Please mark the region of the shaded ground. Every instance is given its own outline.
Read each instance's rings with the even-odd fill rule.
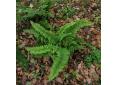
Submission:
[[[89,52],[89,50],[87,49],[83,49],[85,50],[75,52],[71,58],[68,65],[63,72],[61,72],[59,76],[54,80],[50,82],[47,81],[47,76],[49,73],[50,68],[51,66],[51,62],[50,58],[43,58],[35,59],[30,56],[32,55],[29,55],[27,59],[28,59],[30,63],[29,64],[28,70],[25,70],[17,64],[16,72],[17,74],[17,79],[16,81],[17,85],[100,85],[100,81],[101,75],[100,70],[100,65],[95,63],[93,63],[90,67],[86,67],[83,61],[83,60],[85,57]],[[58,18],[53,18],[49,20],[51,24],[52,24],[57,27],[60,26],[64,25],[65,23],[70,22],[78,18],[80,19],[82,18],[86,18],[91,21],[94,22],[94,25],[89,28],[83,29],[78,33],[80,36],[84,38],[87,42],[91,42],[95,47],[100,48],[100,9],[100,0],[89,0],[91,1],[84,5],[82,1],[79,1],[67,3],[78,10],[76,14],[75,14],[71,17],[66,19]],[[23,22],[21,23],[17,23],[17,30],[21,29],[19,30],[22,30],[20,32],[17,32],[17,38],[18,36],[17,43],[22,47],[27,46],[31,46],[35,44],[36,42],[34,38],[30,35],[23,32],[22,31],[23,28],[27,27],[25,26],[30,26],[29,22]],[[49,10],[56,15],[55,16],[55,17],[59,15],[57,11],[57,10],[65,5],[66,4],[61,4],[57,5],[51,9]],[[24,49],[22,49],[23,53],[25,53]]]

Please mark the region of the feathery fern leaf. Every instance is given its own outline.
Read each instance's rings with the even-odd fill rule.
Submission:
[[[48,20],[44,20],[46,19],[42,20],[39,22],[41,26],[43,26],[45,29],[50,30],[52,29],[52,27],[49,23]]]
[[[35,30],[36,31],[46,38],[51,42],[54,43],[57,39],[57,35],[56,37],[55,33],[52,32],[47,30],[39,24],[32,22],[31,23],[32,25]]]
[[[59,36],[59,41],[61,41],[67,37],[73,36],[72,35],[72,33],[65,33],[67,34],[63,34]]]
[[[28,61],[25,56],[21,53],[20,49],[17,47],[16,50],[16,59],[21,66],[26,70],[28,66]]]
[[[53,63],[49,77],[49,80],[53,80],[59,73],[60,72],[61,72],[63,68],[67,65],[70,54],[70,53],[67,49],[63,48],[59,48],[61,49],[57,50],[57,56],[55,56],[55,61]]]
[[[76,32],[81,28],[88,26],[90,26],[92,23],[87,20],[81,19],[83,20],[77,20],[73,22],[67,24],[59,28],[61,29],[58,31],[58,34],[69,33],[73,33],[74,32],[75,33]]]
[[[46,54],[50,53],[50,54],[54,51],[56,51],[56,46],[50,45],[43,45],[45,46],[41,46],[37,47],[39,46],[35,47],[28,47],[25,49],[31,53],[31,54],[35,55],[39,55]]]
[[[35,35],[34,36],[34,37],[39,38],[40,34],[39,36],[39,32],[38,34],[35,30],[31,29],[25,29],[24,32],[31,34]]]
[[[68,23],[61,27],[60,27],[58,32],[56,33],[61,34],[63,33],[70,28],[72,28],[72,26],[76,23],[74,22],[70,22],[72,23]]]
[[[33,29],[25,29],[24,32],[31,34],[36,38],[37,42],[41,42],[39,43],[36,44],[45,44],[47,41],[47,39],[45,38],[40,34]]]

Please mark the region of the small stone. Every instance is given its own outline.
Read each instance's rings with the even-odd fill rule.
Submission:
[[[59,77],[55,80],[58,82],[62,84],[63,84],[63,80]]]

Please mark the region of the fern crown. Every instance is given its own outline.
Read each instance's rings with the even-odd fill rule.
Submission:
[[[34,47],[27,47],[26,50],[30,52],[32,55],[37,56],[37,55],[44,56],[51,56],[51,57],[53,61],[53,62],[50,73],[48,78],[50,79],[48,80],[53,80],[57,75],[58,77],[59,71],[60,73],[67,64],[69,59],[69,58],[74,51],[81,48],[81,46],[79,40],[76,35],[77,31],[81,30],[79,29],[87,26],[90,26],[91,24],[92,23],[86,20],[82,19],[83,20],[77,20],[70,23],[68,23],[61,27],[59,29],[57,32],[53,32],[49,30],[48,30],[39,24],[37,23],[35,23],[31,21],[31,26],[32,24],[33,29],[28,30],[27,32],[32,33],[34,36],[35,37],[41,42],[43,41],[42,45],[40,42],[41,45]]]

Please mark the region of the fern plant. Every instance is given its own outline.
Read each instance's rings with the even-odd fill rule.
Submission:
[[[16,60],[20,66],[22,66],[24,69],[25,71],[27,69],[29,61],[28,63],[28,61],[24,55],[23,55],[21,51],[17,46],[16,51]]]
[[[89,66],[90,68],[91,64],[95,63],[100,64],[101,63],[100,59],[101,61],[101,51],[100,50],[89,43],[86,43],[86,47],[87,46],[90,48],[91,52],[90,51],[89,55],[86,56],[84,60],[85,63],[88,68]]]
[[[77,11],[76,9],[71,6],[68,6],[68,5],[58,10],[58,16],[56,17],[61,18],[63,17],[65,19],[72,17]]]
[[[53,80],[57,75],[58,77],[59,71],[60,73],[67,64],[69,59],[69,58],[75,50],[79,49],[83,48],[82,47],[79,41],[77,36],[76,35],[77,31],[79,31],[79,29],[84,27],[92,25],[90,24],[92,23],[86,20],[82,19],[83,20],[76,20],[70,23],[65,24],[64,26],[60,27],[58,31],[54,32],[49,30],[46,30],[44,27],[37,23],[31,22],[33,29],[31,29],[28,31],[27,32],[31,33],[38,39],[43,39],[43,43],[38,45],[39,46],[31,47],[26,47],[26,50],[30,52],[30,53],[36,57],[37,57],[37,55],[43,56],[47,56],[47,55],[51,57],[53,61],[53,62],[50,73],[48,78],[50,79],[48,80]]]
[[[33,7],[22,5],[21,3],[17,2],[16,4],[17,8],[16,11],[16,15],[17,21],[21,21],[33,18],[37,16],[42,18],[43,16],[43,18],[52,17],[53,16],[51,12],[49,12],[49,8],[52,6],[52,2],[51,4],[50,0],[38,0],[40,1],[32,2],[32,5],[35,5]]]

